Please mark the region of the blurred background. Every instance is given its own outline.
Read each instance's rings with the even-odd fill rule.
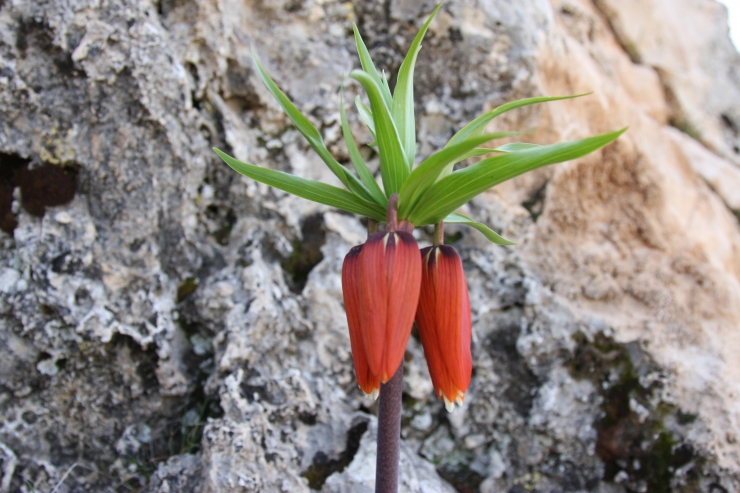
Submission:
[[[358,64],[351,27],[356,22],[377,65],[394,77],[415,33],[436,4],[425,0],[123,0],[3,0],[0,11],[0,491],[373,492],[377,403],[362,396],[354,380],[340,285],[341,262],[349,249],[366,238],[362,219],[264,187],[229,170],[210,149],[215,146],[241,160],[338,185],[258,80],[249,51],[253,45],[273,78],[321,132],[339,162],[352,166],[340,136],[339,88],[344,74],[349,122],[367,160],[377,170],[378,158],[351,102],[361,89],[345,77]],[[473,379],[464,407],[449,414],[434,394],[418,336],[413,333],[405,359],[402,492],[740,492],[740,57],[729,35],[738,36],[738,1],[702,0],[450,0],[432,24],[418,59],[415,82],[419,158],[427,157],[472,118],[507,101],[531,96],[594,93],[586,97],[523,108],[492,121],[490,131],[532,129],[524,138],[537,144],[571,140],[628,126],[630,130],[611,146],[581,159],[541,169],[482,194],[464,212],[519,243],[513,247],[496,247],[474,230],[448,227],[447,237],[464,259],[473,313]],[[416,229],[420,243],[430,242],[430,230]]]

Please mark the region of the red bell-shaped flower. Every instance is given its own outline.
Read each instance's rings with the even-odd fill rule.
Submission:
[[[422,280],[420,296],[416,316],[416,321],[433,384],[437,395],[444,400],[447,410],[452,411],[455,402],[461,406],[470,382],[472,370],[471,343],[471,320],[469,296],[461,260],[454,248],[445,244],[421,249],[422,263]]]
[[[345,257],[342,269],[342,289],[349,329],[352,355],[357,379],[359,387],[364,393],[377,398],[379,391],[380,381],[370,370],[365,353],[361,329],[361,325],[363,317],[360,308],[360,285],[358,281],[359,257],[364,245],[359,245],[352,248]]]
[[[359,385],[365,393],[372,394],[379,386],[378,382],[386,383],[393,375],[401,364],[412,326],[419,297],[421,278],[421,265],[418,245],[411,234],[403,231],[373,233],[364,245],[353,248],[345,258],[342,275],[344,299],[348,318],[354,363]]]

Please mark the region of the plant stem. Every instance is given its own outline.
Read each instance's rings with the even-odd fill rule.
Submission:
[[[400,440],[403,376],[403,364],[401,364],[393,377],[386,384],[381,384],[379,400],[377,446],[376,479],[375,493],[398,493],[398,475],[400,448]]]
[[[435,224],[434,233],[433,245],[436,246],[444,244],[444,224],[441,220],[439,223]]]
[[[397,222],[397,214],[398,194],[392,194],[389,198],[388,202],[386,222],[386,231],[396,231],[398,225]]]
[[[392,194],[388,202],[386,221],[386,231],[403,231],[408,233],[412,233],[415,226],[406,219],[402,219],[398,222],[397,212],[398,198],[398,194]]]

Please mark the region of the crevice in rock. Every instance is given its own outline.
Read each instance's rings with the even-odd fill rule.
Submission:
[[[507,383],[501,394],[519,415],[526,419],[529,415],[534,401],[535,392],[533,390],[540,387],[540,381],[531,370],[524,359],[516,348],[516,343],[520,333],[520,327],[516,324],[503,326],[498,330],[491,333],[486,343],[489,352],[495,364],[496,372],[504,376],[501,381]]]
[[[17,219],[12,210],[13,194],[14,189],[17,185],[17,175],[20,170],[26,168],[31,161],[23,158],[15,154],[0,153],[0,228],[7,233],[12,234],[17,224]]]
[[[621,344],[599,333],[591,342],[580,332],[574,336],[577,346],[574,356],[566,365],[574,378],[591,380],[602,399],[602,414],[593,425],[597,431],[596,454],[604,463],[604,473],[601,480],[608,483],[619,483],[629,492],[647,491],[659,493],[674,491],[677,480],[688,489],[698,487],[704,460],[686,439],[684,427],[690,425],[697,417],[670,404],[656,400],[662,385],[658,367],[636,342]]]
[[[544,204],[548,182],[546,181],[534,191],[529,198],[522,203],[522,206],[529,212],[533,222],[537,222],[538,218],[542,213],[544,208]]]
[[[27,167],[20,170],[17,175],[18,185],[21,189],[22,201],[23,208],[34,216],[41,217],[45,214],[46,208],[65,204],[70,202],[76,194],[78,181],[76,166],[69,165],[62,167],[45,163],[41,166],[31,169]]]
[[[243,396],[250,402],[260,401],[275,406],[281,405],[288,401],[288,398],[282,390],[271,380],[265,380],[257,369],[251,368],[246,372],[248,373],[240,385],[240,389]]]
[[[616,29],[612,20],[615,15],[610,9],[608,5],[601,0],[592,0],[595,7],[601,14],[603,18],[613,35],[615,39],[623,49],[633,63],[638,64],[642,64],[637,48],[628,42],[624,37],[620,35],[619,31]]]
[[[485,478],[477,472],[471,469],[466,463],[453,464],[455,465],[448,464],[440,466],[436,468],[437,473],[454,488],[458,493],[476,493],[480,491],[480,486]]]
[[[208,206],[207,205],[205,213],[207,219],[216,225],[216,229],[211,235],[214,240],[220,245],[224,246],[228,245],[230,234],[234,225],[238,219],[235,212],[232,208],[222,205],[212,204]]]
[[[31,167],[31,160],[19,156],[15,154],[0,153],[0,228],[11,235],[17,224],[17,216],[12,212],[13,192],[16,187],[20,187],[21,195],[21,205],[29,214],[42,218],[47,208],[67,204],[73,199],[77,191],[78,181],[77,165],[71,164],[60,166],[44,163],[36,167]]]
[[[734,153],[740,155],[740,143],[738,143],[738,137],[740,137],[740,124],[737,120],[727,113],[720,114],[720,116],[723,129],[727,137],[730,137],[726,140],[731,140],[734,142],[732,148]]]
[[[289,287],[294,293],[299,294],[303,291],[307,282],[309,273],[324,258],[320,248],[325,244],[325,231],[323,219],[323,214],[319,213],[310,216],[305,219],[301,227],[302,239],[293,242],[293,252],[290,257],[280,264],[286,273]]]
[[[126,351],[132,361],[136,362],[136,372],[141,380],[143,390],[145,394],[153,392],[160,386],[156,376],[156,371],[159,360],[156,351],[153,347],[146,348],[142,348],[132,337],[118,333],[113,335],[109,344],[109,351],[111,360],[115,358],[115,354],[121,351]]]
[[[183,359],[183,363],[187,368],[189,376],[194,382],[192,389],[185,398],[163,398],[163,406],[158,413],[146,417],[138,422],[137,426],[140,430],[136,432],[134,446],[123,451],[122,458],[128,469],[136,475],[134,482],[142,486],[148,483],[150,477],[160,464],[177,455],[198,453],[203,430],[208,419],[221,417],[223,413],[218,396],[210,395],[206,392],[205,384],[212,371],[212,366],[205,365],[213,353],[198,354],[192,349]],[[136,372],[141,380],[145,395],[158,393],[159,383],[156,374],[158,359],[155,348],[142,349],[131,337],[116,334],[111,341],[111,356],[125,350],[132,361],[136,362]]]
[[[307,479],[311,489],[316,490],[320,490],[330,475],[341,472],[350,464],[359,449],[361,439],[368,427],[368,421],[362,421],[348,430],[345,450],[335,459],[330,459],[325,453],[320,451],[315,454],[312,460],[312,464],[301,475]]]
[[[183,281],[178,287],[177,292],[177,302],[179,303],[192,294],[196,291],[200,283],[200,279],[195,276],[190,276]]]

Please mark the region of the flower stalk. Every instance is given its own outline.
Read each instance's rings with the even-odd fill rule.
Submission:
[[[381,384],[378,411],[378,424],[376,470],[376,480],[375,493],[396,493],[398,489],[398,473],[400,450],[403,378],[403,365],[401,364],[394,375],[387,383]]]

